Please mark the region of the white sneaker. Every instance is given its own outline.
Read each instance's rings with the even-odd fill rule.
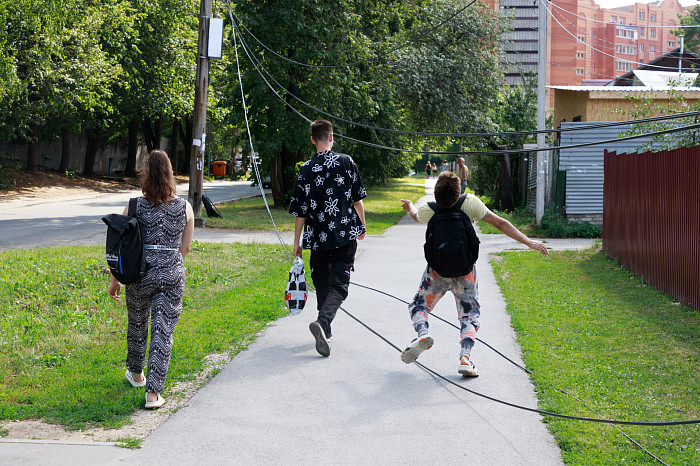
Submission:
[[[434,342],[433,338],[429,335],[426,334],[413,340],[403,351],[401,355],[401,359],[404,363],[409,364],[415,361],[422,352],[429,349],[433,346]]]
[[[468,361],[468,364],[465,364],[460,361],[458,372],[464,377],[479,377],[479,373],[472,361]]]

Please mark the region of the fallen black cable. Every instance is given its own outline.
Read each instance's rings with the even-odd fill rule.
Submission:
[[[468,388],[453,381],[420,363],[415,360],[414,364],[433,375],[461,389],[483,398],[508,406],[542,415],[566,419],[600,423],[629,425],[648,426],[668,426],[679,425],[700,424],[700,419],[677,421],[653,422],[630,421],[602,419],[565,415],[541,410],[520,405],[489,396]],[[340,309],[346,314],[361,325],[381,339],[397,351],[401,352],[400,348],[356,317],[341,306]]]

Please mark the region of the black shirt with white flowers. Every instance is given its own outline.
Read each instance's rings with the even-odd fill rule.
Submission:
[[[350,156],[329,150],[318,153],[301,166],[291,200],[289,211],[293,216],[306,218],[302,241],[302,249],[327,250],[344,246],[365,232],[365,228],[360,219],[353,205],[367,196],[357,167]]]

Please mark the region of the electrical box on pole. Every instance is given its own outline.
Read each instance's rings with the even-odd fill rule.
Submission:
[[[199,22],[199,31],[197,57],[197,70],[195,88],[195,94],[193,118],[193,124],[189,188],[188,198],[193,208],[196,217],[201,217],[202,202],[204,158],[206,137],[205,133],[209,68],[208,45],[209,20],[211,15],[211,0],[201,0]]]
[[[209,23],[208,50],[208,59],[222,59],[223,32],[224,28],[224,18],[210,18]]]

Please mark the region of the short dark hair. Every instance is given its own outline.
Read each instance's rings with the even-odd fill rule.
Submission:
[[[460,179],[452,172],[447,171],[440,174],[437,179],[434,189],[434,194],[436,202],[441,208],[448,208],[453,206],[459,198],[461,191]]]
[[[333,127],[331,122],[327,120],[320,119],[314,121],[310,124],[311,134],[315,141],[320,142],[328,141],[330,135],[333,131]]]

